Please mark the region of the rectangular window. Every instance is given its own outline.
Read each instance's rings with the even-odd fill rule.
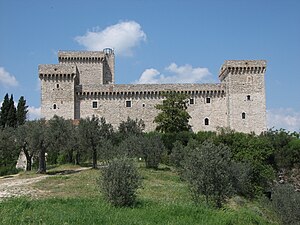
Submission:
[[[93,101],[92,104],[92,108],[97,108],[97,101]]]
[[[130,100],[126,101],[125,107],[126,106],[127,107],[131,107],[131,101]]]
[[[210,97],[207,97],[206,99],[206,103],[211,103],[211,101]]]
[[[247,95],[247,101],[250,101],[251,99],[250,95]]]
[[[190,104],[194,104],[194,98],[190,98]]]

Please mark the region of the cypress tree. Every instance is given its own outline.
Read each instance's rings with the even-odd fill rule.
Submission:
[[[16,108],[14,104],[13,96],[11,93],[11,96],[9,100],[9,112],[8,110],[6,125],[4,126],[15,127],[16,127],[17,123],[16,110]]]
[[[17,124],[17,126],[23,125],[25,123],[27,116],[28,110],[28,106],[26,106],[26,99],[25,101],[24,96],[21,96],[18,102],[16,114]]]
[[[5,127],[7,122],[8,113],[10,108],[10,102],[9,98],[8,93],[7,93],[4,98],[4,100],[1,107],[0,118],[0,125],[1,127]]]

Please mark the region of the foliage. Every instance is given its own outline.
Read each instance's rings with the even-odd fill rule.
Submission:
[[[30,132],[31,126],[30,127],[31,122],[26,122],[25,124],[21,125],[19,125],[16,129],[15,136],[16,136],[15,140],[17,149],[23,151],[25,155],[26,159],[26,170],[29,171],[32,169],[32,160],[36,149],[29,149],[28,142],[28,133]]]
[[[161,132],[164,133],[174,133],[184,131],[188,131],[192,128],[191,127],[188,123],[190,118],[191,118],[187,111],[187,95],[174,92],[170,92],[172,93],[165,94],[166,99],[163,100],[162,104],[158,104],[154,107],[162,112],[157,113],[159,114],[155,117],[154,122],[158,124],[157,125],[156,130]]]
[[[156,133],[150,133],[142,139],[142,146],[141,153],[144,159],[145,159],[146,167],[149,168],[157,169],[161,160],[162,154],[164,151],[164,146],[160,136]]]
[[[17,125],[16,108],[14,104],[13,96],[12,94],[9,100],[9,110],[7,116],[6,126],[12,127],[16,127]]]
[[[131,158],[142,158],[143,156],[143,150],[145,139],[144,135],[140,135],[138,136],[134,134],[131,134],[121,142],[120,143],[118,146],[118,150],[117,151],[120,156]]]
[[[292,185],[286,184],[282,185],[279,185],[275,187],[272,195],[272,201],[271,203],[277,213],[280,217],[283,224],[290,225],[298,225],[300,221],[300,193],[295,191]]]
[[[273,147],[271,143],[268,139],[263,136],[255,136],[252,134],[247,134],[235,132],[228,130],[223,129],[220,133],[215,139],[214,142],[217,144],[222,143],[228,146],[232,152],[232,156],[234,161],[248,164],[251,169],[251,184],[252,189],[250,190],[249,195],[252,196],[257,193],[261,193],[264,191],[269,189],[272,181],[275,177],[275,174],[271,164],[269,164],[270,159],[274,151]]]
[[[97,155],[97,151],[102,143],[104,141],[112,137],[113,131],[112,125],[108,123],[106,123],[106,121],[102,116],[99,120],[99,118],[93,115],[92,118],[81,119],[78,128],[79,140],[81,148],[87,151],[87,152],[91,152],[93,163],[93,168],[97,168],[97,161],[98,157]]]
[[[183,163],[184,172],[184,178],[189,182],[190,186],[193,196],[194,202],[199,202],[201,195],[204,195],[207,203],[212,200],[216,207],[220,208],[227,197],[231,196],[233,191],[230,173],[231,163],[231,155],[230,150],[226,146],[222,144],[216,145],[210,142],[205,142],[200,144],[193,140],[187,145],[186,156]]]
[[[4,98],[4,100],[1,107],[0,118],[0,123],[2,127],[16,127],[17,123],[16,113],[16,109],[14,104],[13,95],[9,98],[7,93]]]
[[[178,141],[185,146],[186,146],[190,139],[194,139],[196,135],[193,132],[189,131],[180,131],[182,132],[170,133],[165,133],[161,134],[161,137],[165,147],[167,148],[168,152],[169,155],[172,151],[173,146],[176,141]]]
[[[62,117],[59,117],[55,115],[52,119],[49,120],[47,126],[48,126],[47,133],[46,138],[47,136],[47,142],[49,143],[48,150],[48,154],[47,158],[48,162],[52,164],[56,164],[57,162],[58,155],[62,155],[66,157],[66,159],[64,160],[60,160],[60,163],[72,163],[73,161],[73,150],[72,146],[75,145],[71,142],[75,139],[71,138],[74,133],[72,131],[73,127],[72,125],[72,121],[63,119]]]
[[[27,123],[27,132],[26,143],[27,141],[28,148],[34,155],[38,155],[38,163],[39,161],[38,173],[46,173],[46,151],[48,147],[47,136],[47,130],[46,121],[43,119],[39,119],[41,120],[29,121]]]
[[[299,133],[294,132],[292,133],[286,131],[286,130],[282,129],[276,130],[271,129],[261,135],[265,137],[265,138],[269,140],[272,145],[274,149],[271,162],[273,167],[277,169],[286,168],[290,169],[291,168],[300,161],[300,150]]]
[[[28,106],[26,106],[26,101],[24,97],[25,96],[21,96],[18,102],[16,113],[17,126],[23,125],[25,122],[27,118],[28,108]]]
[[[18,158],[18,152],[15,145],[15,137],[14,133],[15,133],[13,129],[9,127],[5,127],[7,128],[0,129],[0,176],[12,173],[16,173],[17,171],[15,168],[15,164]]]
[[[140,119],[141,120],[136,119],[134,120],[128,117],[127,120],[128,121],[122,121],[119,125],[118,129],[119,133],[123,135],[123,136],[136,135],[140,135],[144,131],[145,127],[144,121]]]
[[[172,153],[170,155],[170,161],[171,165],[172,165],[178,169],[181,169],[183,165],[182,164],[183,161],[185,157],[185,147],[180,141],[176,141],[172,150]]]
[[[1,127],[6,127],[7,122],[7,118],[10,107],[10,102],[8,93],[7,93],[4,98],[1,108],[0,115],[0,123]]]
[[[250,163],[236,162],[233,161],[230,168],[230,173],[232,186],[235,193],[236,194],[247,197],[254,197],[255,192],[254,194],[253,190],[256,188],[255,187],[252,181],[253,179],[253,169]]]
[[[136,197],[136,192],[140,184],[140,178],[138,174],[137,170],[133,163],[127,159],[118,159],[112,161],[107,167],[102,168],[102,177],[100,181],[100,186],[103,193],[105,197],[112,205],[120,207],[125,206],[131,206],[135,203]]]
[[[99,157],[104,163],[108,163],[112,160],[116,158],[122,157],[125,155],[120,152],[118,148],[118,147],[114,145],[111,139],[104,139],[101,141],[101,145],[98,145],[97,148],[98,153]]]
[[[27,111],[28,106],[26,106],[26,101],[23,96],[21,96],[18,102],[18,104],[17,109],[16,109],[13,98],[13,95],[9,98],[8,94],[6,94],[3,101],[1,108],[0,117],[0,127],[7,127],[7,126],[11,127],[15,127],[24,124],[25,122],[28,110]]]

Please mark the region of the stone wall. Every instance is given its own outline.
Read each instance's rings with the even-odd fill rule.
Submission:
[[[119,89],[117,84],[113,92],[100,92],[93,92],[77,93],[77,107],[79,108],[80,118],[92,117],[90,116],[95,115],[101,117],[105,117],[108,122],[112,124],[116,128],[123,121],[127,120],[127,117],[141,119],[145,122],[145,131],[151,131],[155,129],[156,125],[153,121],[158,112],[155,108],[155,105],[160,104],[164,98],[162,94],[164,85],[156,85],[162,89],[159,89],[155,88],[156,84],[151,90],[151,85],[140,85],[135,86],[135,88],[139,87],[141,89],[125,89],[124,86]],[[222,85],[206,85],[212,89],[215,87],[213,92],[206,89],[202,90],[205,85],[194,85],[194,89],[189,89],[189,85],[182,85],[187,91],[180,90],[174,85],[167,85],[166,86],[171,87],[178,92],[188,93],[190,99],[188,106],[188,111],[191,116],[190,123],[192,126],[193,131],[206,130],[216,130],[217,127],[223,126],[227,126],[226,119],[226,115],[227,111],[226,106],[226,95],[221,90]],[[209,124],[205,126],[204,122],[205,118],[209,119]],[[131,90],[125,94],[125,90]],[[208,104],[207,98],[211,99]],[[145,86],[149,87],[145,90]],[[157,91],[149,91],[154,89]],[[197,90],[196,86],[200,87]]]
[[[58,115],[63,117],[67,119],[74,119],[75,103],[75,96],[74,87],[77,81],[77,73],[76,66],[72,65],[39,65],[39,76],[41,83],[41,110],[42,116],[47,119],[51,119],[54,115]]]
[[[220,71],[222,83],[226,83],[226,88],[228,107],[228,115],[229,127],[238,131],[247,133],[254,132],[258,134],[267,129],[266,124],[266,114],[265,91],[264,76],[266,68],[266,61],[262,60],[240,60],[236,61],[225,61],[225,62]]]
[[[164,98],[163,93],[174,92],[183,93],[189,96],[189,102],[188,111],[191,116],[190,123],[194,132],[202,130],[209,131],[214,131],[219,127],[228,127],[237,131],[249,133],[254,132],[258,134],[266,130],[266,116],[264,76],[266,68],[266,60],[237,60],[225,61],[220,70],[219,78],[222,83],[214,84],[114,84],[114,54],[110,48],[101,52],[59,52],[59,65],[39,65],[42,93],[42,115],[47,119],[52,118],[55,114],[69,119],[80,119],[94,115],[105,117],[107,121],[117,127],[121,121],[125,121],[127,117],[143,119],[146,126],[146,131],[154,130],[156,126],[153,121],[158,112],[155,108],[155,104],[160,104]]]

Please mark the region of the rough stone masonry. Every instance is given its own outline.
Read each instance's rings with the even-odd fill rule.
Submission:
[[[219,76],[220,83],[208,84],[115,84],[114,63],[114,51],[108,48],[101,51],[59,51],[58,56],[59,64],[50,65],[48,64],[40,65],[38,70],[41,83],[41,109],[43,118],[50,119],[55,115],[74,120],[95,115],[104,118],[116,128],[121,121],[126,121],[128,117],[142,119],[145,123],[145,131],[152,131],[157,126],[153,121],[158,112],[155,108],[156,104],[161,103],[164,98],[163,93],[173,92],[186,93],[189,97],[188,112],[191,116],[190,123],[194,132],[200,131],[214,131],[219,127],[227,127],[234,130],[247,133],[254,132],[258,134],[266,130],[266,108],[264,75],[266,70],[266,60],[229,60],[224,62],[220,69]]]

